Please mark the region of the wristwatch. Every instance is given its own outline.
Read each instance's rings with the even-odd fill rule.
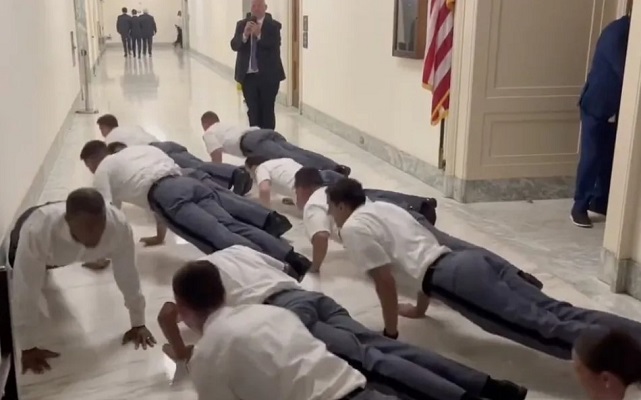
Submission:
[[[398,339],[399,334],[398,331],[393,335],[389,334],[384,328],[383,333],[383,335],[386,337],[393,339]]]

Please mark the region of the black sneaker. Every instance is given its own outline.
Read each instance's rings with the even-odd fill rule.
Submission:
[[[276,212],[271,212],[267,218],[263,230],[275,237],[279,238],[293,227],[291,223],[286,216],[283,215]]]
[[[597,214],[605,216],[607,215],[607,206],[595,205],[591,203],[589,207],[589,211],[590,211]]]
[[[338,173],[342,175],[347,178],[351,173],[351,168],[347,166],[343,165],[339,165],[333,170]]]
[[[297,278],[300,282],[312,266],[312,262],[304,256],[292,250],[286,257],[284,261],[292,268],[298,277]]]
[[[571,221],[577,226],[583,228],[592,228],[593,226],[592,222],[587,213],[588,212],[572,211],[571,214]]]

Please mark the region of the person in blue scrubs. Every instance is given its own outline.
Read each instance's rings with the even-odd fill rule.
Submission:
[[[579,102],[581,117],[580,160],[578,164],[574,202],[571,212],[571,220],[575,225],[585,228],[592,228],[592,222],[587,211],[605,215],[607,210],[618,117],[621,98],[630,24],[630,16],[625,16],[607,25],[598,40],[592,65]]]

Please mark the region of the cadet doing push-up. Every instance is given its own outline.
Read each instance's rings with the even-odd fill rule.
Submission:
[[[163,243],[168,226],[174,232],[207,254],[237,244],[241,244],[269,254],[280,260],[288,263],[301,277],[306,272],[310,263],[305,257],[295,252],[290,245],[265,231],[244,222],[258,205],[230,193],[242,201],[227,204],[225,199],[199,180],[182,174],[182,170],[162,151],[152,146],[135,146],[126,148],[113,155],[109,155],[106,143],[99,141],[91,141],[86,144],[81,152],[81,158],[94,174],[94,186],[102,193],[106,200],[118,206],[124,202],[133,204],[144,209],[152,209],[157,219],[157,232],[155,236],[141,239],[147,245],[158,245]]]
[[[437,298],[485,330],[557,357],[567,359],[571,357],[573,344],[582,332],[593,329],[614,328],[626,330],[637,337],[641,337],[641,324],[613,314],[580,308],[544,295],[541,282],[490,251],[447,235],[428,224],[420,224],[405,210],[392,204],[383,202],[366,202],[366,196],[360,183],[352,179],[345,179],[326,189],[329,211],[339,228],[344,245],[356,265],[373,279],[382,308],[386,335],[397,337],[398,315],[410,318],[424,317],[431,297]],[[407,288],[418,295],[416,305],[398,304],[397,287]]]

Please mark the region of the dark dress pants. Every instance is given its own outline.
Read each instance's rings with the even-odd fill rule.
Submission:
[[[581,111],[581,126],[580,157],[577,172],[573,211],[583,213],[592,210],[604,214],[607,210],[616,137],[617,124],[602,118],[598,118]]]
[[[276,124],[275,109],[275,104],[280,85],[280,81],[266,78],[259,73],[246,74],[242,84],[243,93],[248,109],[248,117],[250,126],[254,126],[266,129],[275,129]]]
[[[142,51],[144,55],[148,55],[150,56],[152,55],[153,41],[153,36],[151,37],[143,37],[142,40]]]

